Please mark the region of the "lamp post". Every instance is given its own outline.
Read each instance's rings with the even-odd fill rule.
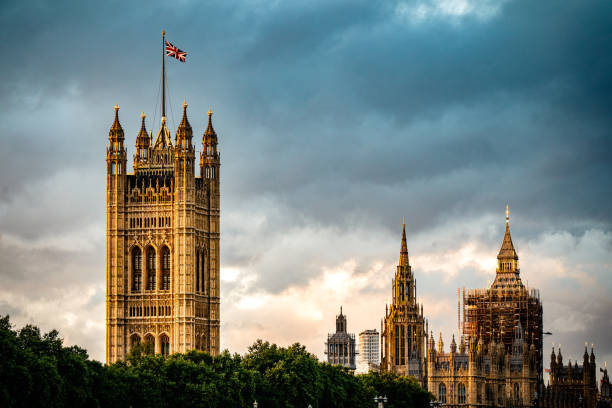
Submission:
[[[375,397],[374,398],[374,402],[377,403],[378,408],[384,408],[384,403],[388,402],[387,401],[387,397],[385,396],[377,396]]]

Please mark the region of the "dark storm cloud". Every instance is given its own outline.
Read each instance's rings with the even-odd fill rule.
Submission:
[[[104,281],[104,153],[115,102],[119,105],[130,158],[143,109],[147,114],[147,129],[155,131],[159,123],[160,29],[166,28],[169,40],[189,53],[186,65],[168,59],[168,122],[176,129],[181,101],[186,97],[197,146],[206,124],[206,112],[211,105],[222,151],[223,227],[222,266],[244,269],[255,276],[252,282],[229,282],[226,289],[260,290],[274,295],[291,287],[302,287],[321,274],[321,269],[354,259],[356,271],[368,270],[377,259],[395,263],[401,216],[406,215],[410,244],[424,250],[456,250],[457,242],[476,240],[497,244],[503,225],[503,207],[508,201],[522,241],[563,230],[579,238],[592,229],[610,231],[612,199],[612,63],[609,46],[612,30],[612,4],[608,1],[505,1],[491,15],[430,13],[422,18],[403,11],[435,0],[398,2],[357,1],[205,3],[201,2],[12,2],[1,5],[0,20],[3,30],[0,96],[3,149],[0,154],[0,232],[20,243],[0,242],[0,276],[7,287],[36,296],[67,281],[90,286]],[[502,225],[463,232],[440,231],[435,239],[429,234],[456,219],[477,220],[494,213]],[[444,284],[451,293],[458,285],[484,286],[466,265]],[[439,270],[423,281],[424,291],[435,290]],[[64,249],[76,241],[88,247],[81,253]],[[52,242],[58,236],[69,241],[55,251]],[[599,264],[609,271],[609,249]],[[88,300],[93,304],[102,302],[98,292]],[[29,274],[42,277],[29,283]]]

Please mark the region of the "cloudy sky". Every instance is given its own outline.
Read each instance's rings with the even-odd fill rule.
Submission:
[[[565,359],[581,357],[584,342],[594,343],[599,365],[612,360],[612,53],[612,1],[550,0],[268,1],[205,2],[184,0],[176,2],[81,2],[7,1],[0,6],[0,21],[3,32],[0,93],[2,127],[0,157],[0,314],[9,314],[16,325],[30,324],[59,329],[67,342],[83,345],[95,359],[104,360],[105,322],[105,148],[116,102],[131,155],[144,109],[149,130],[158,128],[162,27],[171,41],[189,53],[186,65],[168,59],[169,125],[176,129],[182,100],[187,99],[193,132],[202,135],[210,106],[222,153],[222,347],[241,354],[258,337],[282,344],[301,342],[322,359],[324,341],[342,304],[352,332],[380,327],[399,254],[402,217],[406,217],[409,253],[424,311],[434,332],[443,331],[447,345],[456,326],[457,287],[482,288],[495,276],[495,258],[503,236],[505,203],[510,205],[512,235],[520,255],[522,279],[542,293],[545,329],[554,333],[544,341],[547,356],[552,342],[561,343]]]

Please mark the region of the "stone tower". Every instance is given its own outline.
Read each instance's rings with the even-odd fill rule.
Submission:
[[[392,282],[392,303],[390,308],[386,310],[384,320],[381,324],[381,370],[390,371],[402,375],[410,375],[420,380],[423,385],[425,381],[425,339],[426,335],[425,322],[423,315],[423,307],[417,303],[416,294],[416,283],[409,262],[404,222],[402,233],[402,238],[399,263],[396,270],[395,277]]]
[[[328,364],[337,365],[341,365],[351,370],[356,370],[356,362],[355,358],[356,352],[356,343],[354,334],[347,332],[347,320],[346,315],[343,315],[341,306],[340,310],[340,314],[336,316],[336,332],[333,334],[328,334],[328,338],[325,344]]]
[[[519,258],[511,239],[509,223],[509,210],[506,206],[506,220],[505,231],[501,247],[497,256],[497,267],[494,281],[487,289],[470,289],[464,297],[464,311],[463,334],[469,337],[481,336],[486,344],[494,340],[502,343],[509,354],[514,338],[515,328],[520,325],[524,331],[524,335],[528,344],[533,344],[538,352],[538,369],[541,374],[542,367],[542,344],[543,328],[542,324],[543,312],[539,291],[535,289],[531,289],[522,281],[519,266]]]
[[[183,103],[183,118],[175,134],[174,144],[166,123],[166,117],[162,115],[160,128],[154,141],[152,135],[147,133],[144,112],[140,131],[137,136],[132,175],[126,172],[126,150],[124,144],[124,132],[119,120],[119,107],[115,105],[115,117],[109,133],[109,145],[107,149],[107,290],[106,311],[107,317],[106,362],[111,363],[124,358],[134,344],[143,343],[153,352],[165,355],[195,349],[215,354],[219,353],[219,285],[220,157],[217,147],[217,136],[212,125],[212,112],[208,111],[208,123],[202,139],[203,149],[199,162],[200,176],[195,173],[196,154],[192,140],[193,132],[187,117],[187,104]]]

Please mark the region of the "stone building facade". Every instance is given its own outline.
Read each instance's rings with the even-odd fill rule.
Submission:
[[[567,365],[564,365],[561,349],[556,353],[553,346],[550,359],[550,378],[549,385],[542,390],[537,396],[536,406],[548,408],[596,408],[598,401],[598,390],[597,385],[595,356],[592,348],[590,356],[585,346],[582,365],[578,365],[577,360],[573,364],[569,360]]]
[[[356,368],[356,344],[354,334],[347,332],[347,320],[345,315],[343,315],[341,306],[340,310],[340,314],[336,316],[336,332],[333,334],[329,334],[327,341],[325,344],[325,353],[327,356],[328,363],[335,365],[340,365],[354,371]]]
[[[136,152],[133,163],[133,173],[128,174],[124,132],[119,120],[119,107],[115,105],[115,118],[110,130],[107,152],[106,239],[107,246],[106,349],[106,362],[111,363],[124,358],[134,344],[144,342],[156,353],[166,354],[197,349],[215,354],[219,352],[219,285],[220,157],[217,148],[217,136],[212,125],[212,112],[208,112],[208,124],[202,138],[202,153],[196,163],[196,153],[192,139],[193,132],[187,117],[187,104],[183,103],[183,117],[173,139],[167,127],[166,117],[162,115],[160,128],[155,139],[146,130],[144,112],[140,131],[136,139]],[[194,170],[199,163],[199,176]]]
[[[425,385],[425,346],[426,330],[422,304],[417,303],[416,284],[409,261],[404,222],[403,227],[399,263],[396,269],[395,276],[392,282],[392,302],[390,308],[386,307],[384,319],[381,323],[381,370],[393,372],[400,375],[410,375],[420,380],[421,384]]]
[[[522,327],[518,325],[515,329],[515,333],[511,349],[507,351],[503,343],[494,341],[484,343],[483,337],[469,337],[466,342],[462,336],[458,351],[454,336],[449,351],[445,352],[441,334],[437,347],[433,339],[433,333],[429,336],[427,355],[427,389],[446,407],[518,407],[531,406],[538,381],[537,361],[538,355],[535,345],[527,343]]]

